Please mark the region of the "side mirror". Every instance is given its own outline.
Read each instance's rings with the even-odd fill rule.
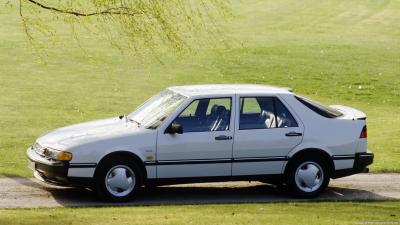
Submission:
[[[173,134],[181,134],[183,133],[183,129],[181,125],[177,123],[173,122],[175,123],[173,123],[167,128],[166,133]]]

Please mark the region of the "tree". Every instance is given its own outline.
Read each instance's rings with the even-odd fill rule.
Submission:
[[[98,37],[103,37],[115,47],[124,51],[128,51],[134,54],[140,54],[144,52],[153,56],[158,57],[164,53],[169,52],[176,54],[188,53],[198,46],[216,46],[221,42],[220,20],[230,17],[230,5],[228,0],[58,0],[20,0],[20,14],[25,33],[31,43],[41,41],[46,45],[49,43],[48,39],[56,40],[60,34],[65,34],[65,27],[69,27],[69,32],[79,43],[82,32],[87,32]]]

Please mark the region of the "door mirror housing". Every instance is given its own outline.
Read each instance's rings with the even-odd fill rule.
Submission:
[[[175,123],[173,123],[166,129],[165,133],[174,134],[181,134],[183,133],[183,129],[181,125],[177,123],[173,122]]]

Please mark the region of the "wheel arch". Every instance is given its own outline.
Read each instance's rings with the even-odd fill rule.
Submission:
[[[116,157],[124,157],[131,158],[137,165],[141,170],[143,182],[147,179],[147,172],[144,163],[140,157],[134,153],[124,150],[120,150],[118,151],[114,151],[103,156],[99,161],[96,167],[96,169],[94,173],[94,177],[96,176],[96,172],[97,172],[100,165],[104,162],[111,158]]]
[[[288,157],[288,161],[285,166],[284,171],[284,175],[286,176],[288,169],[294,161],[300,157],[309,156],[319,156],[325,161],[328,163],[330,177],[334,173],[335,169],[334,161],[333,160],[331,154],[327,151],[320,148],[305,148],[295,152],[290,156]]]

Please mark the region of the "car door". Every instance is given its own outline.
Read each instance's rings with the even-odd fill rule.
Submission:
[[[247,175],[278,174],[282,173],[282,169],[287,160],[287,153],[302,141],[303,126],[299,120],[277,96],[241,96],[237,98],[238,112],[235,129],[235,140],[233,148],[232,176]]]
[[[185,109],[181,111],[171,124],[179,124],[182,128],[183,132],[180,134],[171,134],[163,130],[159,132],[157,139],[157,178],[164,178],[204,177],[217,176],[231,176],[231,164],[232,154],[234,113],[235,95],[229,95],[216,98],[205,98],[192,100]]]

